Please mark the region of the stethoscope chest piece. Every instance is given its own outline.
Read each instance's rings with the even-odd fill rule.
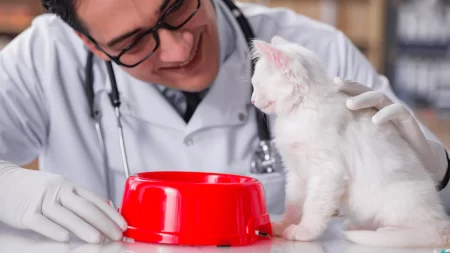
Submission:
[[[276,154],[273,142],[265,140],[260,140],[258,148],[254,154],[251,161],[251,173],[258,174],[263,174],[272,173],[276,172]]]

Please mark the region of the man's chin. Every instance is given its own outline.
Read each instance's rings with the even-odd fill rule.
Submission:
[[[209,88],[212,82],[207,82],[203,83],[188,83],[190,84],[184,83],[180,83],[180,84],[175,86],[174,88],[184,91],[191,92],[200,92],[205,90]]]
[[[186,76],[182,75],[178,76],[176,80],[172,80],[167,86],[177,89],[190,92],[199,92],[209,88],[214,81],[216,76],[217,76],[217,71],[213,72],[215,73],[206,73],[202,75],[190,76]]]
[[[192,73],[180,71],[173,69],[170,71],[163,71],[159,70],[151,73],[146,73],[146,75],[138,78],[146,82],[151,83],[162,85],[170,88],[182,90],[184,91],[195,92],[203,91],[211,86],[218,74],[219,70],[219,66],[218,62],[213,68],[211,62],[208,62],[208,64],[202,64],[199,71]]]

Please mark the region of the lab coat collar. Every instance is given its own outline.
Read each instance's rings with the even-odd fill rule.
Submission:
[[[186,124],[174,107],[170,103],[157,88],[146,82],[136,79],[133,77],[120,70],[118,66],[114,66],[118,73],[120,71],[124,73],[120,75],[117,81],[119,90],[122,97],[122,101],[121,111],[124,116],[128,116],[136,119],[141,120],[164,127],[182,131],[184,130]]]
[[[220,46],[220,64],[224,64],[235,50],[236,48],[236,41],[231,39],[236,37],[236,31],[233,30],[232,25],[229,21],[229,16],[226,15],[230,12],[227,7],[223,6],[222,0],[218,4],[217,1],[213,0],[212,3],[216,11],[216,22],[218,25],[218,30]]]
[[[218,126],[228,126],[242,124],[248,119],[249,108],[251,108],[250,100],[251,94],[251,87],[250,82],[251,76],[251,64],[247,42],[238,23],[226,5],[220,0],[212,0],[216,8],[218,29],[219,29],[221,48],[221,57],[223,60],[217,77],[209,92],[198,107],[187,127],[186,135],[202,129]]]
[[[121,108],[123,115],[131,117],[164,127],[175,129],[189,134],[202,129],[217,126],[243,124],[248,117],[248,110],[251,93],[250,78],[251,68],[247,43],[238,23],[226,6],[221,1],[213,0],[216,7],[218,25],[222,56],[224,60],[215,81],[193,115],[190,121],[187,125],[175,109],[160,92],[152,85],[134,78],[126,73],[119,67],[114,65],[118,87],[123,102]]]
[[[234,37],[233,31],[230,25],[218,25],[218,31],[219,41],[221,41],[220,45],[220,65],[222,65],[230,56],[234,51],[237,43],[233,40],[227,40],[231,35]],[[224,10],[220,8],[217,8],[217,4],[213,1],[211,1],[216,12],[216,24],[227,24],[228,22],[225,16]],[[174,92],[178,94],[182,92],[180,90],[172,89],[162,85],[156,84],[155,87],[163,94],[167,92]],[[202,100],[209,91],[209,88],[199,93]],[[180,113],[178,114],[183,115],[184,111],[179,108],[174,108]],[[171,106],[179,107],[179,104],[173,105]],[[176,101],[171,101],[171,103],[176,103]]]
[[[216,81],[206,96],[197,108],[186,129],[186,135],[188,135],[206,128],[221,126],[230,126],[243,124],[248,117],[248,113],[247,106],[250,99],[250,86],[242,86],[244,77],[239,73],[242,73],[242,69],[246,68],[245,63],[245,59],[240,58],[238,53],[235,53],[224,63],[220,70]]]

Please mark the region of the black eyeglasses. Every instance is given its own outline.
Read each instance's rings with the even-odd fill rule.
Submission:
[[[124,48],[117,56],[113,56],[105,52],[97,43],[94,39],[88,36],[91,41],[116,64],[131,68],[135,67],[146,60],[153,55],[160,45],[160,39],[158,33],[157,34],[158,29],[165,29],[173,31],[177,30],[184,26],[188,22],[189,22],[199,9],[201,5],[201,0],[197,0],[197,4],[195,4],[195,0],[176,0],[163,14],[154,27],[141,34]],[[143,54],[143,52],[147,52],[148,49],[152,52]]]

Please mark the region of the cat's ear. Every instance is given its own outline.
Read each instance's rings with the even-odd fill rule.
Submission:
[[[253,46],[255,55],[262,56],[264,57],[276,67],[274,68],[280,69],[284,69],[287,67],[288,61],[289,60],[287,55],[282,51],[275,47],[263,41],[259,40],[254,40],[253,42]]]

